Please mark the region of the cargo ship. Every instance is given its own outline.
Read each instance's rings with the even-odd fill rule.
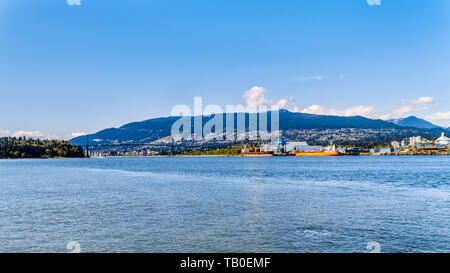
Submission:
[[[295,152],[295,156],[340,156],[343,154],[340,152],[332,152],[322,151],[324,152],[316,151],[298,151],[300,152]]]
[[[261,151],[261,149],[258,149],[251,151],[249,149],[245,148],[242,152],[241,155],[244,157],[269,157],[274,156],[274,153],[272,152]]]
[[[274,156],[273,153],[263,152],[243,152],[241,155],[244,157],[269,157]]]
[[[285,156],[302,156],[306,157],[329,156],[340,156],[344,154],[337,150],[335,145],[331,144],[332,145],[326,147],[318,146],[311,146],[304,142],[292,142],[290,143],[280,138],[279,136],[278,141],[264,144],[259,147],[251,147],[243,149],[241,155],[245,157],[262,157]]]
[[[333,145],[331,145],[327,147],[317,149],[317,147],[312,149],[306,149],[298,150],[294,152],[295,156],[302,156],[306,157],[311,156],[309,157],[320,156],[339,156],[344,155],[339,151],[337,151],[336,146],[332,144]]]

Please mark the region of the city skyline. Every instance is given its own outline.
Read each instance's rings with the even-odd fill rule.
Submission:
[[[446,1],[382,1],[382,6],[370,6],[365,0],[343,1],[247,1],[196,1],[188,3],[181,1],[128,1],[84,0],[78,5],[68,5],[65,0],[45,1],[6,0],[0,3],[0,91],[7,102],[0,110],[0,135],[18,135],[65,138],[155,117],[170,115],[171,108],[178,104],[192,105],[194,96],[203,96],[205,104],[232,105],[276,105],[294,112],[347,116],[359,115],[371,118],[389,119],[414,115],[442,126],[450,126],[449,71],[450,65],[450,3]]]

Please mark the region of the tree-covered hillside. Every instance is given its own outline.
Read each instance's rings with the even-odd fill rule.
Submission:
[[[312,129],[337,129],[346,128],[369,129],[404,129],[392,123],[380,120],[374,120],[358,116],[352,117],[325,116],[300,113],[293,113],[286,110],[280,110],[279,115],[279,127],[282,131]],[[147,143],[170,136],[172,125],[181,117],[174,117],[169,117],[152,119],[140,122],[135,122],[127,124],[119,128],[109,128],[88,136],[91,142],[100,145],[122,143]],[[249,130],[250,120],[259,120],[259,114],[253,113],[244,113],[245,123],[245,130]],[[73,144],[84,146],[86,145],[86,136],[81,136],[70,140]],[[234,124],[232,128],[236,130],[238,122],[238,114],[233,114]],[[271,129],[271,122],[272,112],[268,112],[267,123],[268,129]],[[212,117],[210,116],[202,116],[202,123],[203,127]],[[223,114],[217,114],[222,116],[223,124],[223,128],[229,128],[226,124],[227,117]],[[191,117],[191,126],[194,125],[194,117]],[[195,130],[191,127],[191,131]]]
[[[421,136],[431,140],[439,137],[442,132],[442,128],[431,128],[425,129],[405,127],[399,126],[390,122],[377,119],[371,119],[359,116],[348,117],[317,115],[301,113],[295,113],[284,110],[280,110],[279,115],[279,127],[283,137],[290,141],[306,141],[311,144],[322,145],[328,145],[332,142],[338,145],[352,145],[364,147],[371,147],[388,144],[392,141],[399,141],[405,138],[416,136]],[[135,122],[127,124],[119,128],[109,128],[88,136],[80,136],[69,141],[77,145],[85,146],[88,137],[91,145],[105,146],[110,145],[115,145],[121,143],[149,143],[171,136],[171,126],[181,117],[169,117],[152,119],[141,122]],[[249,131],[249,120],[258,120],[259,114],[251,113],[245,113],[245,130]],[[236,131],[238,115],[233,113],[234,120],[232,129]],[[203,127],[211,118],[211,116],[203,116],[202,121]],[[222,114],[217,115],[222,115],[223,127],[228,129],[226,122],[228,118]],[[271,129],[271,121],[272,111],[267,117],[267,126]],[[191,116],[191,127],[194,123],[194,118]],[[190,132],[194,132],[193,127]]]
[[[0,158],[44,158],[67,157],[69,158],[84,157],[83,149],[66,141],[52,140],[38,140],[22,138],[15,138],[5,137],[0,139]]]

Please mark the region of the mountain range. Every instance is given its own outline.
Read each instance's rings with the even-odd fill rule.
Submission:
[[[387,121],[356,116],[349,117],[307,114],[290,112],[286,110],[279,110],[279,125],[283,137],[292,141],[306,141],[311,144],[325,145],[331,141],[341,145],[350,145],[369,146],[386,144],[393,140],[400,140],[407,137],[419,135],[431,139],[439,136],[443,129],[425,121],[415,118],[409,118],[401,120]],[[118,128],[109,128],[90,135],[77,137],[69,141],[77,145],[85,146],[87,137],[91,145],[105,145],[129,143],[170,143],[171,127],[180,117],[171,116],[130,123]],[[249,120],[259,113],[245,113],[245,128],[249,130]],[[212,117],[209,116],[202,116],[202,122],[204,126]],[[268,128],[270,132],[270,118],[273,114],[268,112]],[[224,125],[226,127],[226,119],[225,114],[218,114],[223,115]],[[234,113],[235,125],[238,115]],[[193,124],[194,117],[191,117],[191,124]]]
[[[389,120],[387,121],[403,127],[411,127],[425,129],[432,129],[443,128],[423,119],[418,118],[414,116],[410,116],[410,117],[394,119]]]

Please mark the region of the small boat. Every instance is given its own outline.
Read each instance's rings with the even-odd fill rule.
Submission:
[[[297,151],[299,152],[295,152],[295,156],[340,156],[343,154],[340,152],[331,152],[323,151],[325,152],[313,151]]]

